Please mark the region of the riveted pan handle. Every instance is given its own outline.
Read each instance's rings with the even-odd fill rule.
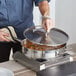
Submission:
[[[25,44],[26,44],[26,39],[22,40],[18,39],[19,38],[14,38],[15,42],[20,42],[22,46]]]

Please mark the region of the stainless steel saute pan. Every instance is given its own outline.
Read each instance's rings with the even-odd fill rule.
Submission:
[[[29,28],[28,28],[24,31],[24,35],[26,39],[25,39],[21,41],[23,47],[24,46],[26,48],[34,50],[42,51],[53,50],[59,49],[65,46],[66,45],[69,38],[68,34],[67,34],[63,31],[57,28],[52,28],[47,35],[47,36],[46,38],[46,33],[45,29],[41,28],[43,27],[37,26],[33,26]],[[19,39],[15,39],[18,40],[19,42]]]

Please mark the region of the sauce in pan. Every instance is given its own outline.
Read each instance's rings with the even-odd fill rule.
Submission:
[[[26,40],[26,44],[23,44],[23,46],[29,49],[42,51],[53,50],[61,48],[65,46],[65,43],[64,45],[54,46],[50,46],[37,44],[32,42],[28,40]]]

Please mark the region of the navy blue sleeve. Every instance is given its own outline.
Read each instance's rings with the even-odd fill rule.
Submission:
[[[50,2],[50,0],[34,0],[35,2],[35,4],[37,7],[39,2],[46,1]]]

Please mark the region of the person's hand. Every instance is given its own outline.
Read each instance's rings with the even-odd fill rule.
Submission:
[[[51,30],[54,26],[53,21],[51,18],[43,18],[42,21],[42,25],[44,29],[48,32],[50,31],[50,28]]]
[[[0,41],[4,41],[9,42],[10,40],[6,38],[10,35],[9,34],[5,32],[1,29],[0,30]]]

